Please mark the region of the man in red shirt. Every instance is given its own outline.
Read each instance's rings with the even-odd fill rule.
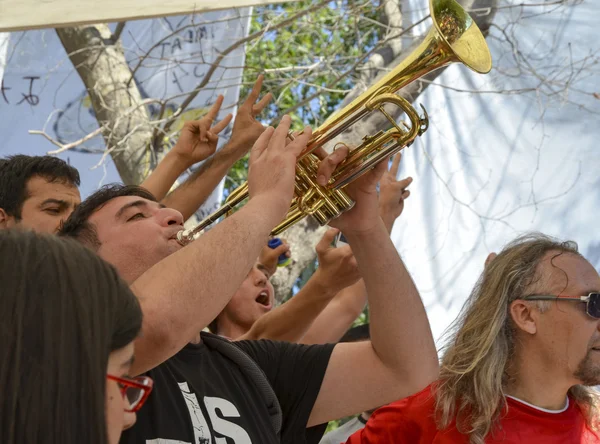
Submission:
[[[467,444],[560,443],[600,443],[598,394],[590,387],[600,384],[600,276],[591,264],[577,252],[577,245],[571,242],[562,243],[541,234],[520,237],[490,260],[463,309],[444,352],[439,379],[421,392],[377,410],[364,429],[351,436],[347,444],[397,443],[428,444],[463,443]]]

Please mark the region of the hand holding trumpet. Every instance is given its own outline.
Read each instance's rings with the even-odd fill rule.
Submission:
[[[259,197],[267,199],[270,207],[273,207],[279,216],[275,223],[283,219],[288,210],[293,197],[295,178],[295,171],[297,159],[305,148],[312,134],[311,128],[307,126],[303,132],[293,141],[286,145],[286,138],[291,122],[290,116],[285,115],[276,129],[269,127],[262,133],[251,149],[248,176],[248,191],[251,199]]]

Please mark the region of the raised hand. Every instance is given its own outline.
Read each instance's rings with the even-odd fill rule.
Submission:
[[[306,147],[309,140],[312,135],[311,127],[306,127],[302,133],[286,146],[286,139],[291,123],[290,117],[285,115],[276,129],[269,127],[262,133],[252,148],[250,155],[248,178],[249,193],[251,199],[261,196],[267,197],[266,204],[275,209],[279,216],[278,222],[282,220],[289,208],[294,192],[295,172],[296,162],[298,157]]]
[[[267,270],[270,277],[276,272],[278,264],[278,259],[280,255],[285,254],[287,258],[291,258],[291,253],[290,246],[285,239],[281,239],[282,244],[277,247],[273,249],[268,246],[263,247],[259,256],[258,262],[264,266]]]
[[[230,113],[223,119],[213,125],[221,107],[223,100],[223,96],[219,95],[217,99],[206,115],[199,120],[185,122],[179,138],[172,151],[188,167],[209,157],[216,152],[218,140],[218,134],[228,125],[232,118]]]
[[[272,94],[269,92],[258,101],[263,81],[263,75],[260,75],[254,85],[252,90],[242,105],[239,107],[234,122],[230,142],[225,149],[235,152],[236,156],[240,158],[247,153],[266,128],[256,118],[268,104],[272,98]]]
[[[402,214],[404,207],[404,200],[410,196],[410,191],[406,189],[411,183],[413,179],[410,176],[401,180],[396,180],[402,155],[400,152],[393,156],[390,170],[385,172],[382,177],[380,182],[379,203],[380,214],[390,234],[395,220]]]
[[[340,230],[331,227],[324,235],[317,245],[316,248],[319,264],[318,272],[321,284],[325,286],[327,291],[333,292],[334,294],[355,283],[360,279],[360,275],[357,262],[349,245],[345,245],[341,247],[336,247],[332,246],[332,242]]]
[[[347,236],[353,233],[367,232],[380,223],[379,209],[377,191],[376,187],[383,174],[387,169],[387,163],[382,161],[357,179],[345,187],[344,189],[355,202],[354,207],[329,223],[329,225],[339,229]],[[347,147],[342,146],[326,157],[321,161],[317,174],[317,180],[320,185],[326,184],[329,180],[334,170],[346,157],[349,151]]]

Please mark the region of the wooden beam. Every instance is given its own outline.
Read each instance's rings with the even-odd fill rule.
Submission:
[[[13,31],[42,28],[53,28],[86,24],[118,22],[130,20],[205,12],[211,10],[286,2],[291,0],[0,0],[0,31]]]

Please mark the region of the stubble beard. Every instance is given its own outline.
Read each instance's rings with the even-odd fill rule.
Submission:
[[[594,362],[594,358],[593,354],[596,353],[594,350],[590,349],[584,358],[580,363],[574,375],[584,386],[591,386],[600,385],[600,366],[598,363]]]

